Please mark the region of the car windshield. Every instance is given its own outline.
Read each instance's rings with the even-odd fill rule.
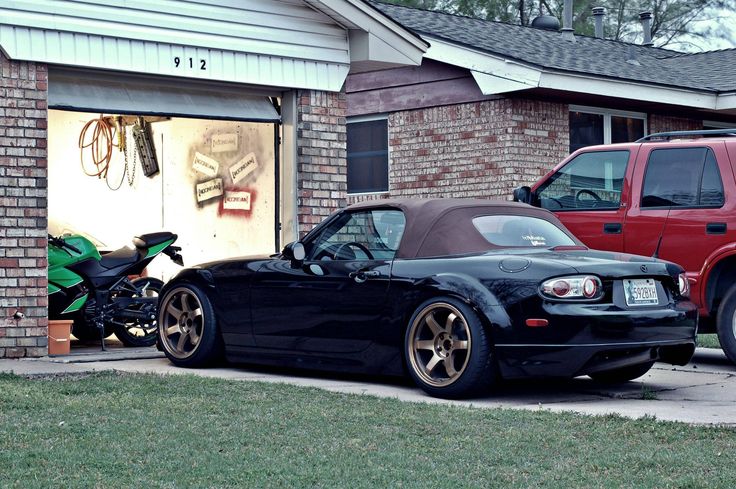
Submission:
[[[549,248],[559,246],[573,246],[577,244],[561,229],[551,222],[543,219],[528,216],[510,215],[489,215],[472,218],[473,225],[490,244],[500,247],[540,247]]]

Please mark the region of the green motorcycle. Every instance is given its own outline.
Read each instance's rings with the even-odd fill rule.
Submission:
[[[129,278],[141,274],[149,263],[160,253],[167,255],[177,264],[182,265],[181,248],[173,246],[178,236],[168,231],[137,236],[133,239],[134,249],[124,248],[102,255],[90,240],[80,235],[48,236],[48,252],[49,274],[48,290],[49,302],[49,319],[69,319],[74,321],[72,333],[81,340],[101,339],[104,350],[104,338],[114,333],[125,346],[150,346],[156,343],[157,335],[156,322],[159,292],[164,285],[161,280],[150,277]]]

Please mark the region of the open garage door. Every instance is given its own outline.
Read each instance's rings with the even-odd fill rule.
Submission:
[[[49,71],[48,153],[49,221],[57,229],[85,231],[112,250],[130,243],[134,235],[167,230],[177,234],[186,266],[230,256],[272,253],[278,246],[278,132],[279,116],[275,99],[267,91],[214,83],[145,77],[122,76],[66,69]],[[167,280],[180,269],[169,260],[157,259],[149,267],[149,275]]]

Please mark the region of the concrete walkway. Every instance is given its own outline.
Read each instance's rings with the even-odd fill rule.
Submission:
[[[565,381],[523,382],[506,382],[489,397],[468,401],[449,401],[431,398],[407,382],[375,379],[363,377],[349,377],[275,370],[266,368],[234,367],[203,369],[183,369],[175,367],[156,350],[146,349],[139,351],[133,350],[113,355],[96,354],[82,358],[62,357],[18,360],[0,359],[0,371],[30,376],[111,370],[163,374],[190,374],[234,380],[273,382],[315,387],[330,391],[390,397],[413,402],[448,403],[486,408],[508,408],[533,410],[568,411],[594,415],[615,414],[632,418],[650,416],[660,420],[680,421],[693,424],[716,424],[736,427],[736,365],[731,364],[720,350],[698,349],[692,362],[681,368],[658,363],[644,378],[615,387],[598,384],[585,377]]]

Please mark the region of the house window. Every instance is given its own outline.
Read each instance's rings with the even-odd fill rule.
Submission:
[[[570,153],[580,148],[593,145],[629,142],[635,141],[646,135],[646,115],[642,113],[626,112],[578,106],[570,106],[569,126],[570,130]]]
[[[374,120],[362,120],[348,121],[347,126],[347,187],[348,193],[372,193],[388,191],[388,129],[387,118]]]

